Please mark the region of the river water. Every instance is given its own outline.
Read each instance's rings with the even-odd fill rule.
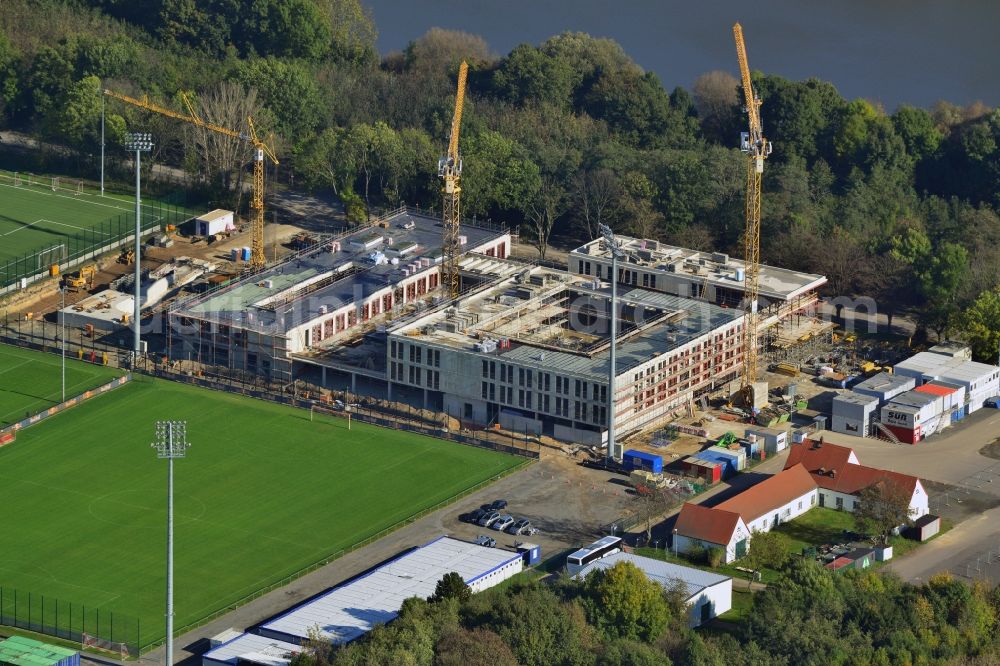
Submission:
[[[743,24],[751,68],[797,80],[814,77],[832,82],[846,98],[862,97],[883,104],[889,112],[904,103],[928,107],[940,98],[963,105],[979,100],[993,106],[1000,105],[1000,0],[750,0],[738,3],[732,0],[615,0],[361,0],[371,8],[379,31],[378,48],[383,53],[401,48],[433,26],[461,30],[484,36],[493,51],[502,55],[521,42],[536,44],[561,31],[580,31],[617,40],[638,64],[657,73],[668,89],[680,84],[688,89],[699,74],[719,68],[738,75],[731,25],[738,20]]]

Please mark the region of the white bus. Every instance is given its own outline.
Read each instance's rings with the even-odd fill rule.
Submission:
[[[567,571],[571,576],[576,574],[590,563],[610,555],[621,551],[622,545],[622,538],[613,536],[606,536],[586,547],[578,550],[570,554],[567,558]]]

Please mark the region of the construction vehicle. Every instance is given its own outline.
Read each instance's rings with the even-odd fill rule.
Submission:
[[[90,289],[93,285],[97,270],[96,265],[88,265],[82,267],[76,272],[64,276],[63,281],[65,287],[77,290],[82,289]]]
[[[438,175],[444,180],[443,193],[443,244],[444,256],[442,282],[451,299],[458,298],[460,287],[460,277],[458,267],[458,259],[460,252],[460,180],[462,164],[458,148],[468,69],[467,63],[463,60],[459,69],[454,111],[447,154],[438,161]]]
[[[736,23],[733,28],[748,120],[748,131],[741,133],[741,151],[747,155],[747,177],[745,207],[746,228],[744,238],[745,281],[744,285],[745,311],[743,327],[744,358],[741,388],[744,404],[750,407],[754,405],[754,383],[757,377],[758,353],[757,310],[759,295],[761,206],[761,181],[765,159],[772,153],[772,145],[763,135],[762,125],[759,110],[762,101],[754,94],[741,24]]]
[[[123,248],[117,259],[117,263],[121,263],[126,265],[130,265],[134,262],[135,254],[134,248]]]
[[[187,109],[187,115],[158,105],[145,98],[139,99],[105,89],[103,94],[134,106],[192,124],[203,129],[248,142],[253,146],[253,157],[254,167],[251,200],[251,254],[250,267],[255,270],[263,268],[266,263],[264,244],[264,195],[265,183],[264,174],[265,166],[264,161],[265,155],[275,165],[280,164],[271,147],[258,137],[252,117],[247,117],[247,131],[243,132],[230,129],[205,121],[198,116],[186,95],[182,92],[180,96]]]

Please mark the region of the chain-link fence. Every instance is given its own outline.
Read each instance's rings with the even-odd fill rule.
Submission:
[[[138,654],[140,643],[140,624],[138,618],[132,617],[103,608],[76,603],[53,597],[0,586],[0,624],[83,644],[85,635],[101,644],[117,643],[126,646],[130,654]]]

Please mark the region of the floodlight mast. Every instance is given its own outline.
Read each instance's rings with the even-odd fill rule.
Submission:
[[[157,452],[157,458],[168,460],[168,480],[167,493],[168,499],[167,522],[167,573],[166,596],[166,638],[165,645],[167,666],[172,666],[173,662],[173,509],[173,459],[184,458],[189,445],[186,440],[186,421],[156,421],[156,440],[151,445]]]
[[[139,358],[140,350],[140,313],[141,309],[140,298],[140,285],[141,219],[140,168],[141,152],[151,152],[153,145],[151,133],[146,132],[134,132],[126,135],[126,148],[135,151],[135,205],[134,274],[133,344],[132,357],[132,367],[135,368]]]
[[[611,255],[611,294],[609,318],[610,326],[610,358],[608,378],[608,434],[607,455],[608,459],[618,461],[621,457],[615,437],[615,395],[616,361],[617,313],[617,291],[616,287],[618,275],[616,262],[626,256],[610,227],[601,223],[598,228]]]

